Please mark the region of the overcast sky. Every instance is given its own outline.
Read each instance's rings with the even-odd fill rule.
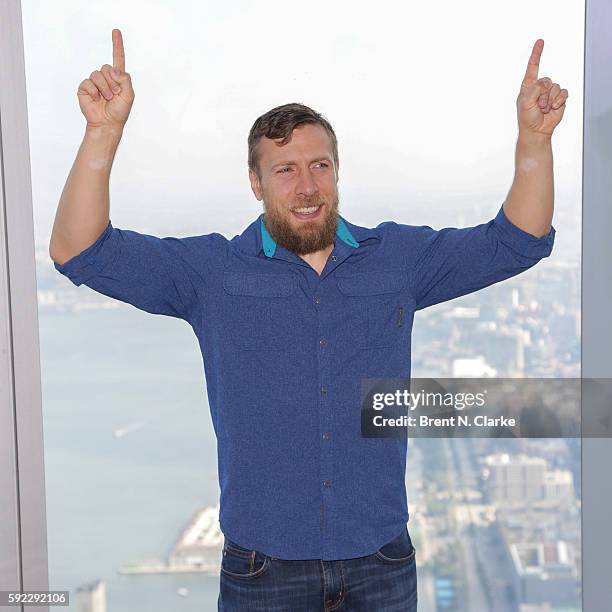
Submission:
[[[388,218],[405,223],[463,225],[484,222],[497,211],[512,184],[517,126],[515,101],[533,44],[538,37],[545,41],[539,76],[548,76],[569,90],[567,110],[552,139],[555,159],[555,225],[573,219],[557,244],[576,244],[581,234],[575,223],[580,208],[581,178],[584,3],[546,0],[409,2],[404,1],[352,2],[205,1],[22,0],[36,238],[47,241],[59,197],[83,135],[84,122],[75,93],[80,82],[104,63],[112,63],[112,28],[123,31],[127,71],[131,74],[136,97],[111,174],[111,219],[114,225],[162,235],[187,235],[219,231],[229,236],[239,233],[262,210],[248,183],[246,137],[254,120],[272,107],[297,100],[312,107],[329,118],[339,139],[341,213],[353,222],[373,226]]]

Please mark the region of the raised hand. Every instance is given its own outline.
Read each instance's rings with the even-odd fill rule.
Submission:
[[[113,52],[113,66],[106,64],[101,66],[100,70],[94,70],[89,77],[80,83],[77,93],[80,108],[87,121],[88,127],[95,127],[114,126],[122,128],[128,118],[132,105],[135,96],[129,73],[125,72],[125,56],[122,37],[120,30],[114,28],[112,32]]]
[[[517,100],[517,110],[520,135],[526,135],[537,134],[551,136],[555,128],[562,119],[568,94],[567,89],[561,89],[558,83],[555,83],[548,77],[538,78],[539,63],[544,44],[543,39],[537,39],[533,47]]]

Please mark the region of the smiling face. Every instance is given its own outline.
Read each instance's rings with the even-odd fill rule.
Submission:
[[[252,189],[257,199],[263,200],[265,225],[272,238],[279,244],[300,256],[319,251],[334,243],[338,217],[338,166],[334,163],[331,139],[322,125],[308,123],[299,126],[293,130],[291,138],[285,145],[279,146],[276,140],[262,137],[257,146],[260,177],[250,168],[249,175]]]

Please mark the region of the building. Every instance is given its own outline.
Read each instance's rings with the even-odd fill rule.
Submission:
[[[550,604],[553,610],[557,608],[570,609],[579,604],[579,591],[580,583],[577,572],[574,551],[571,545],[564,540],[548,543],[518,543],[510,545],[510,555],[512,560],[513,578],[514,589],[521,604],[541,605]]]
[[[492,502],[505,504],[522,503],[542,500],[543,490],[547,469],[547,464],[544,459],[525,455],[511,455],[502,453],[489,455],[485,459],[485,466],[483,474],[487,492]]]
[[[529,456],[524,454],[512,455],[505,453],[487,455],[483,474],[487,492],[492,502],[507,505],[512,505],[536,502],[547,502],[555,504],[574,501],[575,496],[574,491],[573,474],[568,470],[547,470],[547,462],[543,458]]]
[[[82,585],[77,588],[75,593],[76,597],[75,605],[77,612],[107,612],[106,601],[106,586],[104,581],[100,580],[95,581]]]
[[[546,472],[544,476],[543,491],[543,498],[547,501],[555,502],[570,501],[574,499],[575,495],[573,479],[572,473],[568,470],[552,470]]]

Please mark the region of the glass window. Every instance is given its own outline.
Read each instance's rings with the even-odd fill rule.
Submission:
[[[417,312],[412,339],[413,376],[578,377],[580,369],[580,218],[581,186],[583,3],[539,2],[383,3],[359,5],[344,2],[295,5],[247,2],[85,3],[33,1],[22,3],[34,204],[43,395],[50,589],[71,589],[73,602],[105,598],[113,612],[215,609],[222,538],[218,526],[216,442],[208,408],[203,363],[196,337],[184,320],[151,314],[82,286],[76,287],[54,269],[48,255],[48,243],[59,198],[85,130],[76,95],[79,83],[112,59],[111,29],[120,28],[136,98],[114,161],[110,184],[112,225],[158,236],[187,236],[219,232],[231,239],[262,211],[248,183],[246,141],[253,120],[276,105],[298,100],[323,113],[333,125],[340,145],[340,211],[355,223],[372,227],[385,220],[436,227],[474,225],[494,218],[512,183],[517,130],[515,101],[534,40],[546,40],[539,76],[549,76],[571,92],[564,119],[554,136],[556,241],[552,256],[523,274],[478,292]],[[571,608],[580,585],[580,447],[571,440],[429,440],[409,441],[407,479],[411,534],[419,553],[419,606],[426,611],[469,600],[471,609],[511,610],[526,599],[525,572],[545,549],[567,560],[564,588],[541,598]],[[489,488],[484,476],[497,469],[501,477],[558,479],[558,502],[541,511],[535,504],[518,507],[506,494]],[[195,534],[206,535],[206,546],[190,550],[186,542]],[[544,593],[546,567],[537,574]]]

